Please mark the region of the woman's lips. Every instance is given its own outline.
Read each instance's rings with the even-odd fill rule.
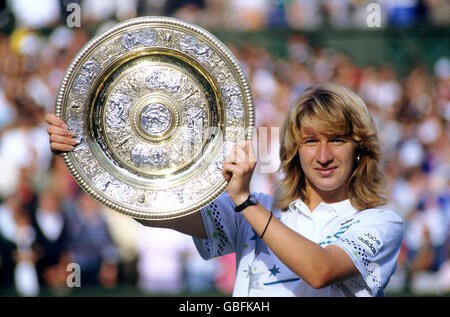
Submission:
[[[331,167],[329,168],[318,168],[314,169],[318,172],[319,175],[323,176],[327,177],[325,176],[329,176],[338,168],[336,167]]]

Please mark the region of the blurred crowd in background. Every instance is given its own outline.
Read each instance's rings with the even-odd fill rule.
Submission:
[[[448,53],[437,59],[431,67],[418,63],[401,78],[390,64],[358,66],[346,55],[320,47],[313,47],[301,31],[320,27],[347,28],[365,28],[368,0],[235,0],[227,1],[213,0],[179,1],[164,0],[102,1],[15,0],[0,2],[0,293],[33,296],[45,294],[66,296],[75,290],[67,287],[68,263],[76,263],[81,269],[81,288],[92,286],[110,290],[132,285],[144,293],[167,294],[230,294],[234,283],[234,254],[205,261],[200,258],[190,237],[170,230],[144,227],[128,217],[106,208],[79,189],[61,159],[50,152],[44,114],[54,111],[56,94],[66,68],[77,52],[98,31],[125,19],[147,15],[172,16],[195,23],[210,30],[251,31],[281,26],[295,31],[286,43],[288,56],[280,57],[262,47],[240,43],[226,43],[241,63],[249,79],[255,100],[257,127],[279,127],[290,104],[306,87],[319,82],[336,82],[358,92],[367,103],[378,126],[389,184],[388,192],[389,206],[405,220],[404,239],[397,272],[388,286],[387,293],[426,294],[450,294],[450,128],[450,58]],[[446,26],[450,23],[450,3],[438,0],[375,1],[383,6],[383,26],[405,26],[423,22]],[[272,193],[279,174],[264,174],[257,170],[252,183],[253,191]],[[68,3],[79,3],[81,8],[81,28],[66,27]],[[278,162],[277,151],[272,151],[272,162]],[[274,150],[279,144],[271,144]]]

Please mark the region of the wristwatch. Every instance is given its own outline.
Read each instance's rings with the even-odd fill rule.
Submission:
[[[235,212],[240,212],[249,206],[256,205],[258,204],[258,201],[255,195],[251,194],[250,194],[247,199],[247,200],[243,202],[243,203],[238,206],[235,207]]]

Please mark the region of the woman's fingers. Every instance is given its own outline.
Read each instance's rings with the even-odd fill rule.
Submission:
[[[250,184],[252,176],[256,163],[254,162],[249,162],[251,157],[250,154],[250,147],[245,144],[241,143],[235,146],[228,157],[226,162],[223,163],[222,170],[222,174],[228,184],[228,193],[235,204],[240,204],[247,198],[250,192]]]
[[[228,155],[227,158],[227,162],[232,162],[230,163],[241,165],[242,163],[245,165],[249,163],[256,163],[256,160],[254,152],[252,147],[250,141],[243,141],[236,144],[233,149]]]
[[[245,141],[244,146],[245,151],[245,155],[246,155],[244,159],[246,159],[248,163],[255,163],[252,165],[256,165],[257,159],[256,161],[256,156],[252,145],[250,141]]]
[[[59,154],[59,152],[68,152],[73,150],[73,146],[71,145],[61,143],[51,142],[50,145],[51,149],[55,154]]]
[[[49,135],[50,147],[54,154],[60,154],[61,152],[65,152],[73,150],[73,146],[78,143],[74,138],[74,132],[70,131],[65,123],[59,118],[54,114],[48,114],[45,116],[45,120],[49,125],[47,131]]]
[[[240,172],[241,170],[241,168],[234,164],[230,162],[224,162],[222,168],[222,174],[226,181],[228,182],[231,180],[232,176]]]
[[[50,143],[56,143],[73,146],[73,145],[77,144],[77,140],[72,137],[73,136],[68,137],[55,134],[50,134]]]
[[[243,141],[238,143],[234,146],[233,150],[228,154],[226,162],[223,163],[222,170],[222,174],[226,181],[230,182],[232,177],[237,177],[243,181],[243,183],[248,183],[251,176],[256,165],[256,161],[254,153],[250,141]]]
[[[68,137],[73,137],[74,135],[74,133],[68,129],[53,125],[50,125],[47,130],[49,135],[56,135]]]
[[[64,122],[64,121],[57,117],[55,114],[51,113],[52,114],[47,114],[45,117],[45,121],[50,125],[61,127],[64,129],[68,129],[67,125]]]

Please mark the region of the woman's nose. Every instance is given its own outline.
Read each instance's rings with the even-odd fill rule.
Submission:
[[[333,162],[334,157],[332,151],[332,150],[328,144],[326,143],[321,143],[318,149],[317,157],[317,161],[322,165],[327,165]]]

